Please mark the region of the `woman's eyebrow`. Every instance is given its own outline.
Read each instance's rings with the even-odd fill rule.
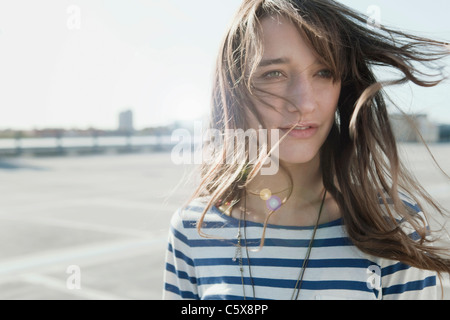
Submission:
[[[289,64],[291,60],[288,58],[277,58],[275,59],[267,59],[263,60],[259,63],[258,67],[265,67],[273,65],[288,64]],[[310,67],[318,65],[322,65],[324,64],[317,59],[315,61],[308,66]]]
[[[264,67],[272,65],[283,64],[287,64],[291,61],[287,58],[277,58],[275,59],[269,59],[263,60],[259,63],[258,67]]]

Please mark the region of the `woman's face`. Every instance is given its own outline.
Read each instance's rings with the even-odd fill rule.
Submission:
[[[264,51],[262,60],[254,75],[252,84],[256,88],[255,95],[252,99],[256,109],[262,118],[265,127],[270,130],[279,130],[280,137],[284,136],[292,127],[296,127],[283,141],[280,146],[279,153],[280,160],[287,164],[294,164],[307,163],[313,160],[318,160],[320,149],[328,136],[334,122],[336,110],[341,88],[341,81],[334,81],[332,72],[320,62],[315,51],[310,47],[296,27],[288,19],[275,17],[267,17],[262,20],[263,40]],[[257,130],[260,125],[254,116],[250,115],[250,127]]]

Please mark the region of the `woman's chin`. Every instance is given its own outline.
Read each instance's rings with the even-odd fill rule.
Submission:
[[[295,165],[306,164],[310,163],[315,159],[318,154],[319,153],[313,152],[280,152],[280,156],[279,158],[281,163],[288,165]]]

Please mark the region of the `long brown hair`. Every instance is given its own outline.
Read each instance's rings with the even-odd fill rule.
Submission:
[[[367,25],[368,18],[339,3],[329,0],[244,0],[225,36],[218,58],[214,82],[211,121],[210,127],[222,133],[224,140],[219,149],[215,149],[213,160],[203,165],[201,182],[191,199],[207,195],[208,202],[198,225],[200,233],[206,212],[213,206],[221,202],[239,199],[243,188],[259,171],[270,152],[266,147],[256,159],[250,159],[247,151],[239,154],[232,140],[236,137],[227,136],[228,129],[248,129],[247,112],[251,112],[263,123],[250,98],[256,97],[258,89],[253,84],[252,75],[262,58],[263,47],[260,20],[268,16],[281,15],[294,23],[303,34],[327,67],[332,71],[334,79],[341,81],[342,87],[335,122],[328,137],[321,150],[321,166],[324,186],[337,202],[341,210],[346,231],[353,244],[365,253],[402,262],[414,267],[442,272],[450,272],[450,261],[442,256],[443,250],[429,245],[432,240],[426,227],[427,223],[421,215],[413,214],[401,199],[402,192],[424,209],[425,204],[434,211],[445,214],[445,210],[438,205],[401,163],[387,112],[385,86],[410,82],[423,87],[437,86],[445,77],[438,62],[450,53],[445,43],[408,34],[382,26],[375,28]],[[375,76],[374,67],[388,67],[400,71],[398,79],[381,82]],[[421,238],[416,242],[398,225],[400,219],[408,223]],[[231,153],[237,161],[225,161]],[[255,160],[250,167],[249,160]]]

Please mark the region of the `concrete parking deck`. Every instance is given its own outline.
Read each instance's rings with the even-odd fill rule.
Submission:
[[[44,158],[13,158],[0,160],[0,299],[161,299],[162,281],[167,234],[172,213],[185,201],[192,191],[192,184],[177,186],[194,170],[195,166],[176,166],[171,162],[170,153],[148,153],[142,154]],[[424,148],[414,145],[406,145],[405,149],[411,157],[409,162],[419,178],[429,190],[446,208],[450,208],[450,185],[430,163]],[[450,145],[436,145],[433,150],[444,169],[450,174]]]

